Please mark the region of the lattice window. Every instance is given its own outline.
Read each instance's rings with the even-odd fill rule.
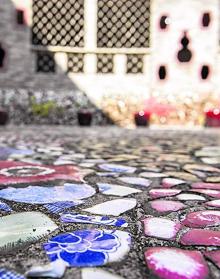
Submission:
[[[79,73],[83,73],[84,71],[84,54],[78,53],[73,54],[71,53],[72,54],[68,54],[68,72]]]
[[[144,63],[143,58],[145,57],[142,55],[135,55],[137,54],[133,55],[134,54],[130,55],[127,55],[127,73],[137,74],[139,73],[143,73],[143,69]]]
[[[58,45],[62,46],[83,47],[84,45],[84,0],[33,0],[33,15],[32,38],[32,43],[36,45],[50,45],[54,46]]]
[[[149,35],[150,13],[150,0],[98,0],[98,26],[97,43],[98,47],[115,47],[119,48],[124,47],[128,48],[135,47],[149,47]]]
[[[113,73],[114,71],[114,55],[110,54],[98,54],[97,57],[97,73]]]
[[[37,72],[50,73],[54,73],[56,70],[56,66],[54,56],[54,54],[49,52],[38,52],[37,55]]]

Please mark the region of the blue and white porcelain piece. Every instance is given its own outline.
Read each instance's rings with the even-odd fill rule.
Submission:
[[[107,195],[122,196],[120,197],[131,195],[129,194],[139,193],[143,191],[136,189],[120,185],[105,183],[97,183],[97,185],[99,188],[99,190],[102,194]]]
[[[66,210],[72,207],[76,207],[75,206],[85,203],[81,200],[74,200],[76,201],[64,202],[59,202],[51,203],[44,205],[45,208],[52,213],[57,214],[58,214],[65,211]]]
[[[48,243],[44,244],[44,248],[51,262],[58,262],[62,261],[65,266],[70,267],[87,267],[100,266],[104,265],[108,263],[116,262],[120,262],[128,253],[130,249],[131,243],[131,238],[129,233],[123,231],[113,230],[103,230],[90,229],[86,230],[82,230],[61,234],[51,238]]]
[[[153,181],[144,178],[134,177],[119,177],[118,179],[123,182],[126,183],[133,185],[136,185],[145,187],[149,187],[152,182]]]
[[[119,227],[127,227],[128,225],[128,223],[123,219],[110,218],[106,216],[92,216],[84,215],[76,213],[64,213],[66,214],[62,214],[60,220],[62,221],[60,222],[71,223],[85,223],[92,224],[107,225]]]
[[[127,166],[116,164],[101,164],[99,165],[100,169],[107,171],[119,173],[134,173],[136,170],[136,168],[134,167]]]
[[[49,187],[41,186],[31,186],[24,188],[17,188],[9,187],[0,191],[0,198],[13,201],[34,204],[45,204],[57,202],[70,201],[75,201],[81,199],[87,198],[95,194],[96,191],[90,186],[86,184],[71,184],[67,183],[62,186],[53,186]]]
[[[104,202],[93,206],[89,208],[84,209],[83,211],[84,211],[95,214],[102,215],[107,215],[118,216],[123,213],[124,213],[129,210],[133,209],[136,205],[137,204],[136,199],[130,198],[125,198],[123,199],[117,199],[109,201]]]
[[[13,211],[10,206],[5,203],[1,201],[0,202],[0,210],[4,211],[9,212]]]
[[[25,279],[25,277],[24,276],[13,271],[8,270],[4,268],[0,268],[0,278],[3,279]]]

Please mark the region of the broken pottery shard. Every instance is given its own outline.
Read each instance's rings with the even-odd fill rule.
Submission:
[[[209,270],[207,264],[202,255],[199,251],[187,251],[180,249],[175,248],[159,247],[155,247],[153,248],[149,248],[145,253],[145,258],[148,268],[156,275],[160,278],[167,279],[204,279],[208,277]]]
[[[121,196],[121,197],[130,195],[131,194],[143,192],[140,190],[136,189],[120,185],[111,184],[107,183],[97,183],[99,190],[102,194],[107,195]]]
[[[193,228],[201,228],[209,226],[215,226],[220,225],[220,211],[210,210],[205,210],[203,211],[193,212],[186,215],[186,216],[183,222],[181,223],[184,225]]]
[[[206,189],[194,189],[189,191],[199,193],[207,195],[211,197],[218,198],[220,199],[220,191],[216,190]]]
[[[9,206],[5,203],[0,201],[0,210],[8,212],[11,212],[12,210],[10,206]]]
[[[46,204],[44,206],[47,210],[51,212],[51,213],[58,214],[72,207],[75,207],[76,206],[84,203],[84,201],[80,200],[74,200],[76,201],[58,202]]]
[[[162,181],[162,186],[165,188],[169,188],[179,185],[186,183],[184,180],[173,178],[164,178]]]
[[[180,191],[182,190],[172,189],[151,189],[149,192],[150,197],[152,198],[156,198],[165,197],[174,196],[182,192]]]
[[[141,175],[140,176],[148,178],[161,178],[166,177],[168,176],[162,173],[150,172],[143,172],[139,174]]]
[[[194,189],[207,189],[220,190],[220,184],[216,183],[211,183],[197,182],[199,183],[194,183],[190,186]]]
[[[0,226],[1,230],[0,237],[0,249],[10,250],[14,250],[15,246],[20,246],[27,243],[36,242],[40,238],[52,232],[57,229],[57,225],[48,217],[46,215],[39,212],[21,212],[23,213],[18,213],[6,216],[0,218]]]
[[[0,197],[4,199],[19,202],[34,204],[44,204],[57,202],[74,201],[77,203],[77,200],[87,198],[95,194],[96,192],[94,188],[87,184],[73,184],[67,183],[62,186],[52,186],[48,187],[44,186],[31,186],[23,188],[17,188],[9,187],[0,191]]]
[[[82,223],[93,224],[106,225],[120,227],[127,227],[128,225],[128,223],[123,219],[110,218],[107,216],[97,216],[93,215],[93,216],[84,215],[76,213],[65,213],[67,214],[62,214],[60,220],[62,221],[60,222],[71,223]]]
[[[48,242],[44,244],[44,248],[51,262],[54,263],[58,260],[63,262],[63,264],[69,267],[84,267],[101,266],[110,263],[114,262],[118,262],[124,259],[127,255],[130,249],[131,243],[131,239],[130,234],[124,231],[114,230],[87,229],[83,230],[69,232],[61,234],[51,238]]]
[[[177,211],[182,209],[186,207],[183,203],[174,201],[166,200],[155,200],[150,202],[149,201],[150,206],[157,211],[160,212]]]
[[[170,176],[174,177],[178,179],[189,181],[197,182],[199,180],[198,177],[192,174],[186,172],[170,171],[171,172],[167,172],[165,173],[167,177]]]
[[[137,168],[128,166],[113,164],[102,164],[98,166],[100,167],[100,169],[107,171],[119,173],[133,173],[137,170],[135,169]]]
[[[152,182],[149,180],[144,178],[134,177],[119,177],[121,178],[117,178],[121,181],[125,183],[132,184],[132,185],[136,185],[145,187],[149,187]]]
[[[204,255],[209,259],[215,264],[216,264],[217,267],[220,268],[220,250],[216,250],[214,251],[204,252]]]
[[[166,239],[174,239],[176,236],[181,227],[181,225],[179,222],[175,222],[171,220],[163,218],[149,217],[143,220],[144,224],[144,231],[146,236],[157,237],[157,238]]]
[[[191,229],[182,235],[180,239],[180,243],[184,245],[193,245],[212,246],[220,246],[220,231],[207,230],[201,229]]]
[[[96,214],[103,215],[109,215],[118,216],[123,213],[134,208],[136,205],[136,199],[131,199],[126,198],[128,199],[117,199],[109,201],[103,202],[105,203],[98,204],[89,208],[85,209],[84,210],[84,211]]]
[[[113,274],[101,269],[93,268],[85,268],[81,270],[82,278],[83,279],[123,279],[123,278],[117,275]]]
[[[206,201],[206,199],[202,196],[194,194],[180,194],[175,197],[179,200],[186,201],[195,200],[202,201]]]
[[[4,268],[0,268],[0,278],[3,279],[25,279],[25,276],[22,275],[10,270],[8,270]]]
[[[205,205],[212,207],[215,207],[220,208],[220,199],[218,200],[213,200],[205,203]]]

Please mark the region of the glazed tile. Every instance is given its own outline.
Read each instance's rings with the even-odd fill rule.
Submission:
[[[220,211],[210,210],[205,210],[203,211],[192,212],[188,214],[187,214],[183,222],[182,221],[183,225],[193,228],[201,228],[211,226],[216,226],[220,225]]]
[[[180,241],[181,244],[186,245],[192,246],[193,245],[212,246],[220,246],[220,231],[209,230],[199,229],[191,229],[181,236]]]
[[[182,193],[184,194],[180,194],[175,197],[179,200],[186,201],[194,200],[201,201],[206,201],[206,200],[203,196],[194,194],[190,194],[184,193],[186,194]]]
[[[91,215],[93,216],[84,215],[76,213],[64,213],[66,214],[62,214],[60,220],[65,223],[83,223],[92,224],[107,225],[119,227],[127,227],[128,225],[128,223],[123,219],[118,219],[110,218],[106,216],[99,216]]]
[[[123,278],[117,275],[113,274],[101,269],[93,268],[85,268],[81,270],[82,278],[83,279],[123,279]]]
[[[178,211],[186,207],[183,203],[174,201],[166,200],[156,200],[149,202],[150,206],[155,210],[162,213],[165,212],[174,211]]]
[[[96,214],[103,215],[107,215],[118,216],[127,211],[133,209],[136,205],[137,204],[136,199],[131,199],[125,198],[123,199],[117,199],[98,204],[89,208],[85,209],[84,210],[84,211]]]
[[[134,167],[127,166],[115,164],[103,164],[99,165],[99,168],[105,171],[107,171],[119,173],[134,173],[136,170],[136,168]]]
[[[139,193],[143,191],[136,189],[120,185],[105,183],[97,183],[99,190],[102,194],[107,195],[121,196],[121,197],[136,193]]]
[[[183,191],[175,189],[162,189],[156,188],[158,189],[151,189],[149,192],[150,197],[153,198],[167,197],[171,196],[175,196]]]
[[[118,180],[122,181],[122,182],[134,185],[146,187],[149,187],[152,182],[152,181],[149,180],[144,178],[134,177],[119,177]]]

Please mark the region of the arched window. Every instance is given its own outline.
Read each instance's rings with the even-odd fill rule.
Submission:
[[[158,74],[160,80],[165,80],[167,75],[167,73],[166,66],[164,65],[162,65],[159,67]]]
[[[203,65],[201,69],[201,79],[204,80],[208,79],[208,78],[210,74],[210,69],[208,65]]]
[[[205,12],[204,14],[203,12],[202,21],[202,26],[205,27],[209,27],[209,26],[211,22],[211,16],[209,12]]]

